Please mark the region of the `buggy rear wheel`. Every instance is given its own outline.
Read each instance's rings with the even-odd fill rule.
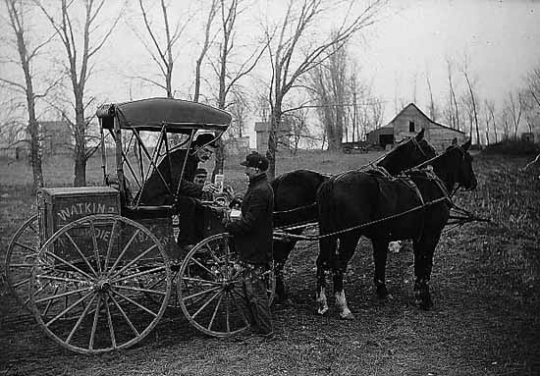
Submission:
[[[30,284],[30,304],[36,318],[48,336],[67,349],[84,354],[100,353],[129,347],[141,341],[155,326],[164,314],[171,291],[171,274],[167,256],[161,243],[146,227],[129,219],[116,215],[103,214],[87,216],[64,226],[45,242],[39,253]]]
[[[242,277],[243,267],[239,265],[237,255],[234,251],[231,234],[222,233],[207,238],[200,242],[188,253],[183,262],[178,276],[179,300],[183,313],[191,324],[199,330],[209,335],[217,337],[225,337],[239,333],[245,330],[250,326],[248,305],[243,288]],[[264,275],[270,304],[275,292],[275,282],[273,270],[269,269]]]
[[[34,215],[27,220],[17,231],[12,238],[5,257],[5,271],[8,288],[19,304],[23,307],[28,310],[28,284],[31,278],[31,270],[34,265],[39,251],[40,243],[38,216]]]

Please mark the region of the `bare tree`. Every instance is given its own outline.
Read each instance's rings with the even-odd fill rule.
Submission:
[[[265,49],[265,45],[260,49],[252,49],[233,69],[231,60],[236,47],[235,40],[235,35],[237,18],[244,12],[241,8],[241,0],[221,0],[221,27],[219,55],[214,68],[219,83],[217,100],[218,108],[223,109],[227,108],[227,98],[229,94],[242,78],[246,77],[257,65]],[[214,175],[223,170],[224,164],[224,146],[222,141],[218,139],[218,147],[216,153],[216,161],[213,173]]]
[[[292,132],[292,144],[289,146],[293,155],[296,155],[298,151],[300,145],[300,141],[304,139],[312,138],[309,129],[307,120],[308,116],[308,110],[305,108],[300,108],[293,112],[285,114],[286,120],[290,125]]]
[[[497,123],[495,113],[495,104],[493,101],[487,100],[485,102],[485,108],[486,128],[486,132],[488,140],[488,145],[490,144],[489,141],[489,127],[491,124],[491,129],[493,129],[493,131],[495,139],[495,143],[499,142],[498,141],[498,134]]]
[[[371,1],[364,9],[356,9],[357,2],[353,1],[297,0],[289,0],[283,17],[276,27],[267,26],[265,31],[268,49],[272,66],[272,75],[270,83],[269,102],[271,106],[271,114],[267,155],[270,161],[269,176],[273,178],[275,174],[275,158],[277,146],[277,137],[282,120],[284,100],[289,92],[295,87],[297,80],[331,56],[330,51],[336,51],[356,34],[376,21],[376,16],[386,2],[385,0],[379,0]],[[328,36],[317,41],[312,37],[320,27],[323,19],[327,17],[330,9],[342,9],[345,5],[345,15],[336,31]]]
[[[468,61],[467,57],[465,56],[464,62],[461,68],[462,73],[465,79],[467,85],[468,93],[465,97],[465,102],[468,108],[468,113],[470,128],[470,134],[472,138],[472,129],[473,125],[476,132],[476,141],[479,146],[481,143],[479,127],[479,106],[478,95],[476,91],[475,81],[471,77],[469,72]]]
[[[3,77],[0,80],[25,97],[28,118],[27,131],[30,137],[30,161],[33,173],[33,192],[43,186],[42,159],[40,144],[40,132],[39,125],[36,113],[36,100],[45,96],[54,85],[53,83],[46,89],[44,93],[38,94],[35,88],[34,63],[40,52],[50,41],[50,37],[34,44],[29,40],[26,20],[29,12],[31,11],[30,6],[27,2],[20,0],[5,0],[5,4],[7,9],[8,23],[12,30],[15,38],[14,43],[19,58],[14,60],[16,64],[22,71],[24,79],[21,83],[15,79]],[[4,135],[8,131],[3,128]]]
[[[160,0],[161,15],[162,19],[154,23],[150,16],[146,6],[143,0],[139,0],[139,6],[143,19],[144,26],[149,37],[149,41],[142,37],[139,38],[150,55],[152,60],[157,66],[162,77],[163,81],[149,78],[145,76],[138,77],[141,79],[159,87],[165,90],[168,98],[174,98],[174,92],[172,86],[174,65],[179,53],[173,51],[182,34],[189,22],[190,18],[183,22],[181,18],[177,18],[178,20],[173,30],[171,27],[171,21],[169,15],[168,3],[164,0]],[[164,32],[164,36],[159,35]],[[163,24],[163,30],[160,28]]]
[[[331,151],[340,150],[343,134],[347,135],[346,114],[346,105],[348,101],[349,91],[347,66],[348,60],[346,46],[332,46],[335,48],[340,48],[338,52],[331,49],[328,50],[329,57],[323,56],[324,62],[314,67],[308,74],[309,80],[310,92],[315,102],[319,107],[317,111],[320,120],[325,126],[328,143],[328,149]]]
[[[455,129],[460,130],[460,120],[459,103],[458,103],[454,87],[454,82],[452,64],[451,59],[446,59],[447,67],[448,93],[448,106],[445,112],[445,121],[451,128]]]
[[[518,131],[523,111],[523,106],[524,100],[521,93],[514,94],[516,93],[509,92],[507,97],[505,101],[505,108],[509,116],[510,123],[512,128],[513,134],[514,139],[517,139],[518,135]]]
[[[74,186],[86,186],[86,167],[88,159],[96,152],[97,146],[92,147],[88,146],[89,127],[93,116],[87,117],[86,110],[94,99],[85,100],[87,90],[86,86],[91,76],[93,67],[91,63],[112,33],[118,21],[118,16],[104,31],[99,26],[100,17],[107,9],[105,0],[84,0],[82,12],[83,18],[78,20],[77,16],[81,11],[73,1],[63,0],[59,1],[60,9],[54,12],[59,14],[59,18],[55,18],[52,12],[45,6],[45,2],[34,0],[40,8],[61,41],[65,54],[65,72],[71,84],[73,95],[74,120],[65,110],[61,109],[67,121],[71,123],[74,133],[74,157],[75,161],[74,174]],[[92,44],[93,39],[98,41]]]
[[[194,94],[193,99],[196,103],[199,101],[201,81],[201,70],[203,61],[206,56],[208,52],[212,42],[215,37],[212,32],[212,26],[214,23],[214,19],[219,9],[220,4],[219,0],[210,0],[206,22],[204,25],[204,37],[199,56],[196,61],[195,76]]]
[[[430,118],[434,121],[436,122],[438,117],[438,113],[434,99],[433,94],[430,77],[429,71],[426,68],[426,82],[428,90],[429,98],[429,106],[428,106]]]
[[[526,87],[522,92],[524,116],[526,122],[530,133],[540,130],[540,64],[532,70],[527,76],[527,83]]]

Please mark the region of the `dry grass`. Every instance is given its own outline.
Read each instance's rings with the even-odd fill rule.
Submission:
[[[385,304],[378,302],[373,294],[371,248],[366,240],[360,242],[347,275],[346,288],[349,304],[356,316],[355,322],[340,321],[333,310],[325,317],[315,316],[313,297],[315,278],[313,269],[318,247],[314,243],[302,242],[293,253],[286,269],[293,306],[274,308],[276,335],[271,341],[254,337],[243,340],[209,338],[191,328],[179,312],[169,311],[162,322],[140,345],[126,351],[93,357],[76,355],[63,350],[45,336],[29,316],[15,306],[11,296],[5,294],[0,305],[0,375],[340,375],[540,375],[540,254],[538,238],[540,233],[540,205],[538,171],[520,172],[519,168],[526,164],[526,159],[479,155],[474,162],[480,185],[476,192],[459,192],[458,204],[494,219],[492,224],[469,224],[445,234],[437,248],[432,283],[435,306],[430,312],[419,311],[413,304],[412,287],[412,253],[408,251],[389,255],[387,278],[394,300]],[[1,165],[0,169],[1,183],[1,253],[5,252],[8,239],[24,219],[35,212],[29,190],[29,169],[23,165]],[[280,155],[278,173],[303,168],[332,173],[357,167],[376,155],[330,155],[323,153],[311,153],[294,158]],[[47,184],[67,185],[71,180],[72,170],[69,162],[57,161],[46,168]],[[238,190],[245,190],[245,181],[238,157],[227,162],[226,179]],[[89,181],[99,183],[99,162],[90,168]]]

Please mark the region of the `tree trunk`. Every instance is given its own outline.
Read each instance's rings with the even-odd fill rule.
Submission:
[[[87,162],[86,159],[76,156],[75,162],[74,173],[75,174],[74,185],[76,187],[86,186],[86,166]]]
[[[39,141],[39,125],[37,121],[33,115],[33,111],[29,111],[31,115],[30,114],[30,119],[28,129],[30,136],[30,161],[32,168],[33,176],[33,180],[32,193],[35,194],[43,185],[42,160],[41,155],[41,151]]]
[[[266,155],[269,161],[269,166],[267,174],[269,179],[275,178],[276,174],[276,155],[278,136],[277,138],[278,133],[281,123],[282,114],[281,105],[281,99],[276,100],[275,106],[272,108],[271,113],[270,126],[268,132],[268,149]]]

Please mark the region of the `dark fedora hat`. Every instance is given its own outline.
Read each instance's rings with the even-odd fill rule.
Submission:
[[[266,171],[268,167],[269,163],[268,159],[264,156],[260,154],[257,152],[252,152],[251,154],[247,155],[245,161],[239,163],[243,166],[257,168],[263,171]]]

